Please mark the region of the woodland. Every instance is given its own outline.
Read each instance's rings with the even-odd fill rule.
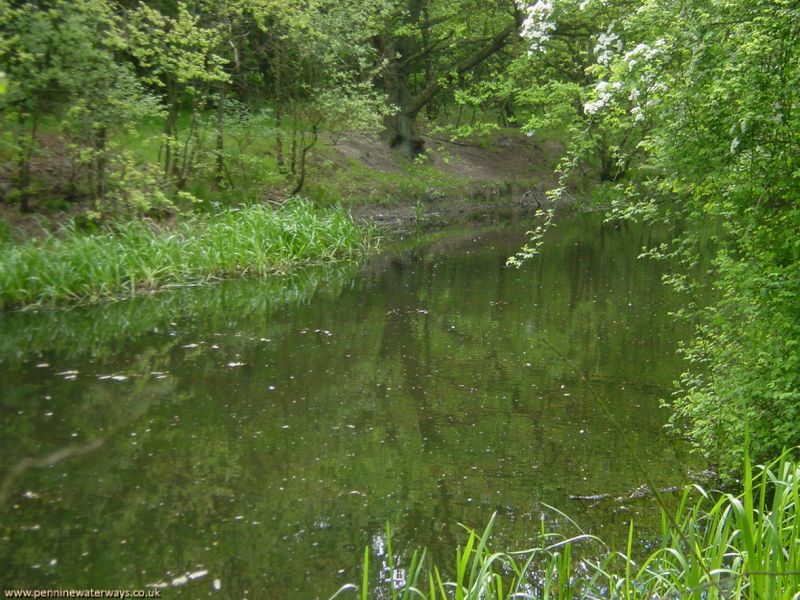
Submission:
[[[370,187],[410,211],[421,210],[430,197],[466,194],[467,186],[436,140],[497,151],[499,140],[513,140],[514,148],[555,148],[551,168],[510,176],[527,190],[538,177],[538,212],[527,243],[508,259],[510,269],[533,260],[551,236],[558,236],[556,209],[569,203],[604,211],[609,222],[640,221],[669,229],[670,240],[641,250],[641,259],[669,262],[665,282],[684,298],[675,316],[694,332],[679,349],[687,367],[667,399],[674,434],[687,438],[727,491],[696,505],[685,499],[678,519],[664,517],[664,551],[640,568],[598,563],[592,575],[574,573],[563,545],[542,544],[550,557],[544,578],[556,597],[795,598],[800,557],[796,449],[800,443],[800,4],[791,0],[275,0],[0,0],[0,305],[5,311],[93,302],[210,278],[272,275],[302,265],[362,258],[376,248],[376,227],[352,217],[351,207],[368,206],[367,214],[383,211]],[[389,585],[391,597],[468,598],[541,597],[524,584],[530,563],[510,554],[497,559],[486,550],[486,536],[474,534],[459,552],[453,585],[443,583],[438,571],[422,569],[424,554],[412,558],[406,588]],[[338,160],[337,150],[354,138],[389,157],[396,174],[376,174],[359,162]],[[364,558],[364,585],[349,587],[367,598],[369,559]],[[699,258],[710,247],[711,261]]]

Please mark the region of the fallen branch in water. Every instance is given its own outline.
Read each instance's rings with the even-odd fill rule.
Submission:
[[[0,508],[4,505],[10,495],[13,485],[17,478],[30,469],[35,468],[46,468],[68,459],[85,455],[102,447],[111,436],[131,425],[147,412],[152,401],[148,400],[140,405],[129,418],[107,431],[106,435],[96,438],[80,446],[72,445],[61,448],[40,458],[26,457],[17,462],[7,473],[0,484]]]
[[[106,441],[105,436],[91,441],[83,446],[68,446],[55,451],[43,457],[37,459],[29,457],[23,459],[18,462],[12,467],[3,480],[0,486],[0,506],[2,506],[6,501],[14,481],[23,473],[32,468],[46,468],[70,458],[85,455],[101,447]]]
[[[653,491],[647,485],[643,485],[626,494],[617,496],[613,494],[607,493],[592,495],[570,495],[568,499],[572,500],[588,502],[599,502],[605,500],[613,499],[614,501],[622,504],[638,500],[653,495]],[[682,490],[682,486],[668,486],[657,490],[661,494],[673,493]]]
[[[625,494],[619,495],[608,493],[604,493],[592,495],[570,495],[569,500],[588,502],[598,502],[612,499],[616,502],[622,504],[634,501],[655,495],[650,486],[646,485],[642,485]],[[694,483],[716,479],[716,473],[709,470],[698,472],[691,472],[691,478]],[[657,489],[659,494],[663,494],[674,493],[683,490],[685,486],[670,486]]]

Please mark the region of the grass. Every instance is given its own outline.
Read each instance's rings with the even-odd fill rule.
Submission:
[[[0,308],[65,304],[131,296],[141,292],[235,276],[258,275],[287,271],[295,267],[353,257],[368,249],[373,239],[372,231],[358,227],[344,210],[338,207],[319,209],[306,201],[295,199],[277,209],[258,205],[224,211],[213,215],[194,215],[172,228],[142,221],[128,221],[103,232],[85,233],[72,224],[59,234],[20,244],[0,245]]]
[[[456,549],[455,562],[449,570],[426,563],[426,552],[415,551],[405,567],[400,566],[387,543],[389,572],[380,574],[379,583],[368,590],[369,560],[365,553],[361,588],[351,584],[342,587],[332,598],[352,596],[381,598],[441,600],[582,599],[607,598],[629,600],[673,599],[722,600],[794,600],[800,597],[800,520],[797,513],[800,502],[800,464],[785,454],[773,463],[753,469],[746,457],[741,495],[707,491],[695,486],[687,489],[673,519],[663,516],[660,544],[642,560],[633,559],[634,526],[631,522],[626,548],[618,552],[608,548],[598,538],[581,533],[571,538],[541,531],[538,546],[517,552],[493,551],[489,545],[494,516],[482,534],[470,530],[464,547]],[[577,544],[594,545],[596,560],[575,560],[572,549]]]
[[[389,205],[424,199],[465,194],[470,182],[439,170],[427,164],[408,164],[398,158],[397,172],[386,172],[371,168],[353,159],[348,160],[345,168],[333,170],[326,179],[312,178],[308,185],[307,194],[317,202],[370,203],[381,205]]]

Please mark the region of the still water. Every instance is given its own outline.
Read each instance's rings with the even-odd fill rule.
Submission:
[[[168,597],[273,598],[326,598],[359,575],[356,568],[366,544],[381,552],[385,525],[391,524],[394,549],[402,554],[424,545],[437,563],[452,563],[456,545],[466,538],[458,522],[480,529],[497,511],[496,546],[520,550],[537,535],[541,524],[570,533],[575,531],[546,504],[567,512],[582,528],[612,540],[624,537],[629,518],[646,525],[658,516],[647,501],[625,508],[612,501],[591,506],[570,495],[625,494],[645,483],[644,468],[660,486],[686,482],[687,451],[663,429],[668,415],[659,406],[683,366],[673,351],[684,333],[667,315],[679,300],[659,282],[666,266],[636,258],[643,246],[663,241],[664,234],[647,228],[604,225],[598,216],[564,218],[549,235],[543,254],[520,269],[505,268],[505,259],[519,248],[525,226],[457,232],[388,252],[364,266],[312,271],[281,281],[248,281],[185,289],[100,307],[39,314],[14,313],[0,316],[0,387],[2,482],[0,493],[0,586],[7,588],[136,588],[177,580]]]

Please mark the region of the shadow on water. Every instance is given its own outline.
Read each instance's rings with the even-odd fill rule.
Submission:
[[[664,432],[666,414],[657,406],[682,368],[673,351],[684,333],[666,315],[678,302],[659,282],[665,265],[636,260],[642,246],[663,240],[664,233],[643,227],[615,227],[589,214],[560,221],[541,256],[518,270],[503,267],[523,239],[517,230],[465,232],[385,254],[362,268],[351,265],[296,275],[287,280],[231,282],[98,307],[54,313],[17,313],[0,316],[0,395],[5,473],[23,460],[102,441],[95,450],[19,472],[0,511],[4,542],[0,551],[0,578],[8,587],[138,587],[201,573],[170,593],[193,598],[215,593],[223,597],[326,597],[354,576],[365,543],[381,549],[385,523],[392,523],[395,549],[428,546],[435,562],[447,562],[464,535],[459,522],[480,528],[498,511],[496,544],[522,549],[537,535],[542,517],[554,528],[568,526],[545,503],[564,510],[586,529],[609,539],[625,537],[628,520],[656,523],[656,510],[649,504],[591,506],[570,500],[570,495],[625,494],[641,485],[629,447],[644,461],[658,486],[685,482],[687,451]],[[584,385],[583,376],[609,404],[624,441]],[[576,373],[549,345],[575,365]]]

